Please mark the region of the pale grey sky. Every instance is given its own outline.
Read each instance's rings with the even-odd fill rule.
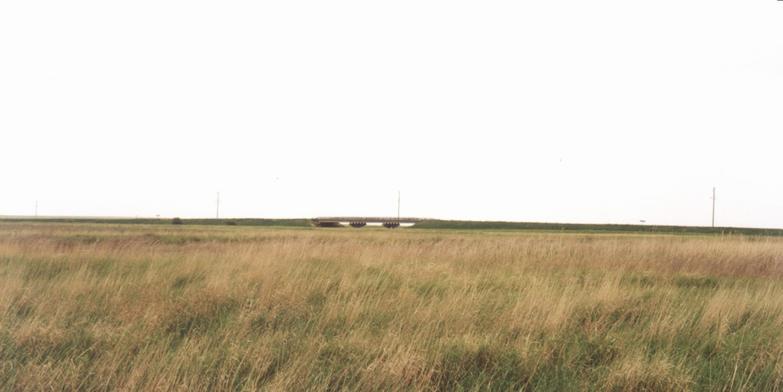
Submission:
[[[718,187],[718,225],[783,227],[783,2],[771,0],[551,1],[146,1],[0,1],[0,215],[32,214],[37,199],[41,215],[213,216],[215,192],[222,192],[222,216],[301,217],[338,214],[383,215],[396,213],[396,192],[401,189],[403,215],[461,219],[635,223],[709,225],[712,185]]]

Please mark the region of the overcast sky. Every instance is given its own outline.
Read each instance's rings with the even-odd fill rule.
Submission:
[[[40,215],[214,217],[216,192],[220,191],[222,217],[308,217],[320,215],[394,215],[398,189],[402,192],[402,215],[439,218],[538,221],[710,225],[712,186],[718,187],[717,224],[729,226],[783,227],[783,3],[774,0],[398,1],[45,1],[0,1],[0,215],[31,215],[38,199]]]

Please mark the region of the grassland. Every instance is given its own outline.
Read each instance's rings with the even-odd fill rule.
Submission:
[[[470,221],[425,219],[415,225],[416,229],[462,231],[521,231],[575,233],[600,233],[621,234],[625,233],[699,235],[710,234],[760,236],[783,236],[783,229],[730,227],[677,226],[618,224],[578,224],[543,222]],[[95,218],[61,217],[0,217],[0,222],[11,223],[90,223],[115,224],[168,225],[172,223],[172,219],[166,218]],[[239,219],[180,219],[181,223],[188,225],[273,227],[280,228],[305,228],[313,226],[311,220],[303,218],[286,219],[245,218]]]
[[[0,222],[0,390],[342,390],[780,390],[783,383],[783,238],[731,235],[698,236],[505,232],[457,232],[433,230],[380,230],[42,223]]]

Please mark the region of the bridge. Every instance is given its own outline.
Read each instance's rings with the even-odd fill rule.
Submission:
[[[313,225],[317,227],[341,227],[347,225],[356,228],[360,228],[365,226],[369,223],[381,224],[383,227],[390,228],[395,228],[400,227],[401,224],[415,224],[422,220],[418,218],[396,217],[318,217],[312,219]]]

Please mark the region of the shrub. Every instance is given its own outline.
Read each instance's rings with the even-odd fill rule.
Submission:
[[[178,217],[176,217],[172,219],[172,224],[177,225],[182,225],[183,223],[182,219]]]

